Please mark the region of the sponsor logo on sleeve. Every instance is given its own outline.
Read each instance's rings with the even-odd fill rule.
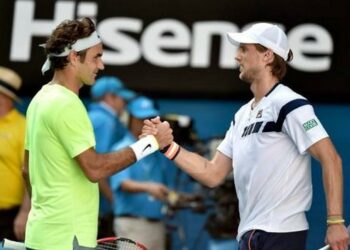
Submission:
[[[305,131],[307,131],[317,126],[318,124],[316,120],[314,119],[312,119],[308,121],[303,124],[303,127]]]

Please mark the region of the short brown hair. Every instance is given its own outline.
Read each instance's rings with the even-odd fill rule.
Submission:
[[[282,80],[286,74],[287,70],[287,65],[283,58],[275,53],[274,54],[274,60],[267,66],[271,66],[271,73],[280,80]],[[259,52],[264,52],[268,50],[267,48],[259,44],[254,44],[256,48]],[[293,59],[293,55],[292,50],[289,50],[288,55],[287,62],[289,62]]]
[[[82,38],[87,37],[94,32],[96,28],[94,24],[90,18],[84,18],[81,20],[66,20],[59,24],[52,33],[45,44],[45,50],[46,54],[54,53],[55,54],[59,54],[63,52],[65,47],[69,47],[73,45],[77,40]],[[68,63],[67,57],[48,57],[51,62],[51,69],[63,69]],[[82,55],[82,59],[84,60],[86,50],[79,52],[79,54]]]

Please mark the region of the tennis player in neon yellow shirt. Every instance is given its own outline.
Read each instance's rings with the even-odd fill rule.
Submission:
[[[106,154],[97,154],[94,149],[95,143],[93,129],[84,106],[79,97],[79,89],[85,84],[90,86],[94,83],[97,73],[105,68],[101,58],[103,50],[101,41],[95,30],[93,22],[87,18],[80,20],[67,20],[60,24],[53,32],[45,44],[47,59],[42,68],[43,73],[50,69],[54,71],[53,79],[41,89],[35,96],[28,107],[25,146],[25,162],[24,173],[31,195],[32,206],[27,223],[25,244],[27,248],[39,250],[81,250],[94,249],[96,245],[98,205],[98,190],[97,181],[123,169],[138,160],[170,144],[173,138],[169,124],[164,122],[156,136],[147,136],[139,140],[130,146],[117,152]]]

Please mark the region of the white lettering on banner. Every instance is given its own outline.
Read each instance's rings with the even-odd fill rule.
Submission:
[[[21,0],[15,2],[14,14],[14,18],[12,32],[12,36],[10,50],[10,61],[30,61],[30,53],[32,46],[32,36],[48,36],[52,31],[53,27],[59,24],[62,20],[74,18],[74,9],[75,5],[74,2],[66,1],[57,1],[55,5],[54,17],[53,20],[34,20],[35,5],[35,1],[25,1]]]
[[[219,66],[222,68],[236,68],[237,65],[234,59],[235,51],[231,43],[229,43],[226,34],[228,31],[233,32],[238,32],[239,30],[237,26],[229,22],[209,21],[205,22],[198,22],[193,25],[193,45],[191,61],[191,66],[198,68],[205,68],[210,66],[210,54],[211,50],[212,38],[215,35],[219,35],[221,39],[220,53],[219,58]]]
[[[219,67],[224,69],[237,68],[234,57],[237,48],[228,42],[225,32],[235,32],[240,31],[236,24],[225,21],[202,21],[193,23],[192,32],[187,25],[177,19],[158,19],[144,28],[142,19],[127,17],[111,17],[100,21],[97,25],[97,29],[105,46],[103,58],[106,65],[129,65],[137,63],[142,57],[151,64],[161,67],[182,67],[189,66],[193,68],[210,68],[213,36],[220,37]],[[53,20],[40,20],[34,19],[35,1],[31,0],[17,0],[15,3],[11,45],[10,50],[10,61],[29,62],[32,45],[32,38],[36,36],[48,36],[56,25],[63,20],[75,18],[75,1],[56,1]],[[330,33],[323,27],[317,24],[301,24],[291,29],[287,35],[294,54],[294,59],[289,65],[295,69],[308,72],[322,72],[330,69],[333,51],[333,41]],[[77,17],[89,16],[94,19],[97,15],[97,2],[79,2],[77,6]],[[134,37],[140,36],[139,40]]]
[[[97,3],[93,2],[79,2],[78,4],[77,11],[77,15],[79,18],[88,17],[90,17],[96,24],[96,22],[95,18],[97,14],[97,10],[98,8]]]
[[[131,37],[121,31],[137,33],[141,32],[143,23],[140,19],[130,18],[108,18],[100,22],[97,28],[99,34],[105,45],[114,50],[104,49],[103,60],[105,64],[114,65],[127,65],[135,63],[141,58],[141,50],[137,41]]]
[[[333,52],[333,43],[332,38],[327,30],[323,27],[319,25],[315,24],[305,24],[292,28],[288,34],[289,42],[293,47],[294,58],[289,64],[294,68],[303,71],[311,72],[315,72],[326,71],[330,69],[331,63],[331,56],[330,56]],[[317,55],[321,54],[323,56],[312,57],[311,55]]]
[[[190,44],[191,40],[190,36],[190,32],[187,26],[181,22],[176,20],[170,19],[163,19],[163,20],[154,22],[147,27],[144,32],[141,38],[141,44],[145,59],[149,62],[153,64],[158,66],[169,67],[180,67],[188,65],[189,61],[189,52],[167,52],[163,49],[186,50],[190,50]]]

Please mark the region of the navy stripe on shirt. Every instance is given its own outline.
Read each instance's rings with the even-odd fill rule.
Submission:
[[[287,115],[294,110],[305,105],[310,105],[309,101],[305,99],[296,99],[289,102],[282,107],[280,111],[276,122],[273,121],[267,122],[262,132],[281,132],[284,121]]]

